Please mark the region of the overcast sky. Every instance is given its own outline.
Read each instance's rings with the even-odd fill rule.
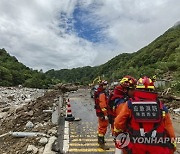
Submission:
[[[69,68],[90,65],[92,66],[101,64],[121,53],[126,52],[134,52],[148,44],[180,20],[180,0],[0,0],[0,48],[4,48],[12,55],[16,56],[19,61],[32,68],[45,70],[54,69]]]

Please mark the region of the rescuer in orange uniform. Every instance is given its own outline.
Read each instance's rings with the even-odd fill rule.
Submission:
[[[128,76],[123,77],[121,81],[120,80],[120,85],[116,86],[111,96],[110,94],[108,105],[108,114],[109,122],[111,125],[112,131],[113,133],[114,125],[114,121],[115,117],[119,114],[122,108],[122,107],[125,103],[127,101],[132,97],[133,97],[134,92],[136,87],[137,82],[135,78],[132,77],[127,75]]]
[[[106,90],[107,88],[108,82],[106,81],[102,81],[99,85],[99,87],[95,93],[94,97],[95,99],[95,104],[96,114],[98,118],[98,141],[99,147],[105,150],[106,150],[110,149],[105,145],[105,141],[104,137],[107,131],[108,125],[109,124],[108,120],[107,107],[108,95]]]
[[[134,98],[130,101],[126,102],[118,116],[116,118],[114,124],[114,131],[116,136],[123,132],[128,132],[131,140],[127,147],[123,149],[123,153],[134,154],[170,154],[174,153],[175,149],[175,135],[171,120],[168,111],[161,101],[158,100],[157,93],[153,92],[155,88],[151,79],[147,77],[143,77],[138,80],[137,87],[138,90],[134,93]],[[150,143],[141,143],[135,142],[134,138],[149,139],[156,139],[156,142]],[[163,142],[158,143],[157,141],[160,141],[162,138]],[[164,139],[169,139],[165,141]]]

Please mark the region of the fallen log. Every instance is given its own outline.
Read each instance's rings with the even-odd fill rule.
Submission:
[[[8,133],[14,137],[20,137],[18,138],[25,137],[33,137],[40,136],[49,137],[47,134],[35,132],[9,132],[11,133]]]

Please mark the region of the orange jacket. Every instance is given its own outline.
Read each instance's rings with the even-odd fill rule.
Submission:
[[[126,103],[123,103],[119,104],[115,110],[115,116],[117,117],[120,113],[123,107]]]
[[[104,114],[104,116],[107,116],[108,115],[107,110],[107,97],[105,93],[101,93],[99,96],[99,105],[101,109]]]
[[[132,113],[128,106],[128,105],[127,101],[122,107],[121,111],[117,117],[115,119],[114,125],[114,129],[115,133],[119,133],[125,131],[126,131],[127,128],[126,127],[127,125],[126,124],[128,119],[131,118],[132,114]],[[169,113],[166,113],[164,118],[163,118],[162,122],[164,126],[168,136],[172,139],[175,138],[175,134],[174,131],[170,117]]]

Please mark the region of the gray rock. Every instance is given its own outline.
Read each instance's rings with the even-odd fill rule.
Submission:
[[[54,154],[56,153],[52,151],[52,146],[55,141],[57,138],[55,136],[51,136],[53,137],[50,137],[48,142],[45,147],[43,154]]]
[[[48,143],[48,139],[46,137],[42,137],[39,141],[40,145],[44,146],[45,145]]]
[[[34,128],[44,127],[43,126],[43,124],[39,123],[37,123]]]
[[[0,113],[0,119],[3,119],[7,114],[7,112],[4,112]]]
[[[47,126],[48,124],[48,122],[44,122],[43,126]]]
[[[38,154],[43,154],[44,150],[44,147],[43,147],[39,149]]]
[[[27,103],[31,102],[31,100],[32,99],[28,98],[26,99],[25,100],[26,104]]]
[[[1,112],[6,112],[10,110],[10,107],[7,107],[3,109],[2,108]]]
[[[56,135],[57,134],[57,130],[56,127],[54,127],[48,131],[48,134],[51,135]]]
[[[32,152],[33,154],[37,154],[38,152],[38,148],[37,148],[33,145],[29,145],[27,149],[27,152]]]
[[[24,111],[27,111],[28,109],[28,108],[25,104],[23,107]]]
[[[53,124],[58,124],[58,120],[59,116],[58,114],[58,110],[57,110],[53,112],[51,120]]]
[[[34,124],[30,121],[28,121],[26,125],[26,128],[30,129],[34,127]]]
[[[175,114],[176,114],[180,113],[180,108],[176,109],[173,110]]]
[[[33,116],[34,113],[31,109],[31,111],[27,113],[27,115],[32,116]]]
[[[55,140],[53,144],[52,145],[52,151],[59,152],[60,152],[60,148],[58,144],[58,140]]]

